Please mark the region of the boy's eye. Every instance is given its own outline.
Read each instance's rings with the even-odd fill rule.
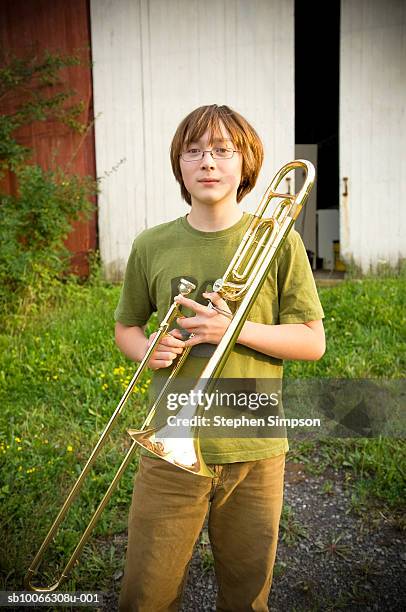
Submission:
[[[186,152],[188,153],[195,154],[199,153],[202,151],[198,148],[188,148]]]
[[[224,147],[216,147],[214,150],[215,153],[217,154],[224,155],[228,153],[228,149]]]

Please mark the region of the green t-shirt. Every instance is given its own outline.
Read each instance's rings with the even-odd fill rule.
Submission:
[[[144,231],[136,237],[127,265],[124,282],[119,303],[114,318],[126,326],[143,326],[155,310],[160,321],[164,318],[175,296],[179,294],[178,285],[181,278],[185,278],[193,282],[198,288],[187,296],[203,305],[208,303],[201,293],[211,290],[215,281],[222,277],[253,217],[245,212],[242,218],[234,225],[224,230],[212,232],[198,231],[188,223],[186,216]],[[320,319],[324,316],[305,249],[299,234],[293,229],[283,245],[248,316],[249,321],[267,324],[301,323]],[[255,460],[278,455],[288,450],[287,438],[201,438],[201,449],[206,463],[223,463]],[[235,379],[282,379],[283,361],[236,343],[222,373],[222,378]],[[201,344],[193,347],[180,373],[183,379],[195,379],[215,349],[215,345]],[[171,368],[165,368],[154,372],[154,383],[158,383],[169,375]],[[193,316],[193,312],[183,311],[188,316]]]

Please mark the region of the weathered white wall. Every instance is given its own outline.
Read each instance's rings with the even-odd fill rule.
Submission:
[[[254,194],[250,194],[243,202],[244,210],[254,210],[264,190],[279,167],[294,158],[294,25],[293,0],[119,0],[91,0],[91,14],[96,143],[97,176],[102,176],[125,158],[124,162],[102,182],[102,192],[99,198],[99,231],[101,254],[109,279],[118,279],[123,271],[134,236],[145,228],[186,214],[190,208],[180,197],[180,190],[172,175],[169,157],[169,146],[177,125],[195,107],[205,104],[227,104],[244,115],[255,127],[264,141],[266,156],[262,172]]]
[[[348,177],[348,196],[341,196],[340,217],[340,233],[341,253],[347,260],[351,259],[365,271],[381,262],[395,266],[401,257],[406,257],[406,243],[404,236],[406,208],[406,3],[402,0],[342,0],[341,5],[340,121],[340,178]],[[341,193],[345,186],[341,180]]]

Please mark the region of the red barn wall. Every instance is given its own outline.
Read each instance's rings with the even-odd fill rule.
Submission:
[[[4,53],[24,57],[35,55],[41,56],[44,50],[65,55],[79,54],[82,59],[82,65],[66,68],[61,73],[69,88],[78,92],[73,101],[83,100],[85,106],[80,120],[86,122],[93,121],[93,112],[89,13],[88,0],[2,0],[0,4],[0,45]],[[55,162],[75,174],[95,176],[94,129],[90,128],[86,135],[79,135],[56,121],[51,120],[44,122],[36,122],[17,131],[17,138],[20,143],[32,148],[34,161],[38,163],[46,170]],[[81,275],[88,275],[87,253],[97,247],[97,219],[96,210],[88,222],[75,222],[73,230],[65,243],[72,253],[72,270]],[[18,101],[7,96],[0,102],[0,112],[10,111]],[[11,193],[17,189],[11,175],[6,182]]]

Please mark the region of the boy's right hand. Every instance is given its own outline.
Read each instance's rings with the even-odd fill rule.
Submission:
[[[148,363],[148,367],[154,370],[171,366],[174,360],[182,353],[185,346],[185,342],[179,338],[180,332],[176,328],[164,336],[160,341]],[[148,349],[152,343],[153,340],[157,334],[157,332],[153,332],[149,337],[146,349]]]

